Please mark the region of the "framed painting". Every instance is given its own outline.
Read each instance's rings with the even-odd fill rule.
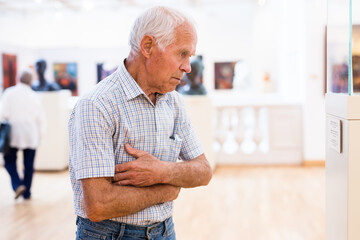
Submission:
[[[6,53],[2,54],[3,75],[3,90],[4,90],[9,87],[16,85],[17,64],[17,59],[16,55],[10,54],[4,54]]]
[[[105,78],[110,75],[117,70],[118,67],[116,66],[110,66],[110,67],[106,64],[102,63],[98,63],[97,66],[97,82],[99,82]]]
[[[77,79],[77,64],[75,63],[54,63],[53,67],[54,73],[54,77],[55,81],[59,84],[62,89],[67,89],[71,91],[73,97],[74,96],[78,96]]]
[[[233,89],[233,88],[234,69],[236,62],[215,62],[214,71],[215,69],[215,89]]]
[[[353,92],[356,93],[360,93],[360,25],[353,25],[352,28],[352,63],[353,83]]]

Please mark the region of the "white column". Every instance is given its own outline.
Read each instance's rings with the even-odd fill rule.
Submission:
[[[360,96],[349,96],[345,94],[334,94],[328,93],[326,96],[326,187],[326,240],[359,240],[360,232],[359,224],[360,220],[360,126]]]

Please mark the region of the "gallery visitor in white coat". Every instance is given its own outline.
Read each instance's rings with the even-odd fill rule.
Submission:
[[[42,109],[40,98],[38,94],[31,89],[32,75],[30,71],[23,71],[19,76],[17,85],[6,89],[1,96],[1,104],[0,117],[2,121],[7,121],[10,125],[10,149],[4,155],[5,167],[11,178],[11,184],[15,194],[15,200],[21,196],[25,199],[30,199],[31,195],[31,186],[34,170],[34,162],[36,150],[39,145],[41,136],[44,131],[45,125],[45,115]],[[24,169],[24,173],[19,176],[17,169],[17,153],[19,150],[23,150]]]

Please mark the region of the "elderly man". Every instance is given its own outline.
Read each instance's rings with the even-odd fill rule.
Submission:
[[[166,7],[155,7],[147,11],[137,18],[130,35],[131,50],[128,56],[114,73],[99,83],[91,92],[80,99],[72,112],[69,124],[70,140],[70,172],[74,195],[75,212],[77,216],[77,239],[176,239],[172,219],[173,203],[182,187],[189,188],[208,184],[212,175],[212,171],[205,156],[185,110],[182,98],[174,89],[179,84],[183,74],[191,71],[189,59],[195,52],[197,37],[193,24],[182,14]]]

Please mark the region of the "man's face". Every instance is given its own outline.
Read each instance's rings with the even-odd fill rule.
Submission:
[[[191,70],[190,61],[190,56],[195,55],[197,40],[196,31],[188,24],[184,24],[175,29],[175,35],[176,39],[175,42],[166,47],[164,51],[163,51],[156,45],[153,53],[148,62],[147,67],[150,79],[148,83],[153,92],[165,94],[165,93],[173,91],[180,82],[184,72],[188,74]]]

